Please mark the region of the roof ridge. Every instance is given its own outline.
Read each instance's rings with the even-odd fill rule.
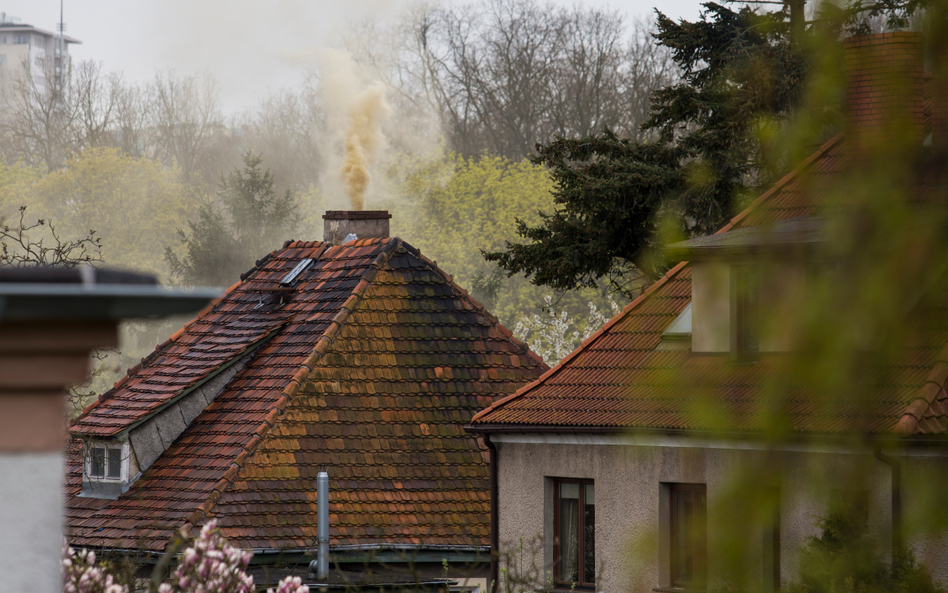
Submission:
[[[402,241],[392,237],[373,261],[331,321],[326,331],[319,337],[308,358],[304,361],[283,390],[275,405],[261,423],[250,440],[240,451],[224,474],[213,487],[205,500],[188,518],[180,530],[187,537],[192,529],[204,518],[212,514],[212,510],[222,495],[233,482],[244,465],[250,458],[275,424],[278,417],[284,413],[288,405],[319,361],[329,350],[348,317],[357,307],[368,288],[374,281],[382,267],[386,265]],[[328,247],[328,243],[321,243],[323,248],[315,258],[322,256]]]
[[[403,241],[402,243],[408,251],[443,277],[450,286],[455,289],[468,304],[485,316],[488,320],[504,337],[523,349],[525,354],[535,360],[548,371],[550,368],[542,358],[531,350],[528,344],[519,339],[501,323],[499,319],[487,310],[485,305],[473,298],[468,291],[453,281],[453,277],[438,266],[437,262],[426,257],[416,248]]]
[[[471,423],[477,422],[479,418],[502,406],[533,388],[543,383],[548,379],[560,372],[565,365],[581,352],[607,332],[613,326],[623,319],[646,298],[685,268],[689,262],[683,261],[676,265],[658,280],[650,285],[641,295],[624,307],[622,311],[611,319],[585,340],[576,348],[540,377],[534,381],[517,390],[514,394],[504,397],[478,413],[471,419]]]
[[[615,324],[624,319],[649,296],[688,265],[689,261],[681,261],[648,287],[642,294],[623,308],[622,312],[612,318],[553,367],[539,378],[477,413],[471,420],[471,425],[509,402],[522,396],[534,388],[546,382],[548,378],[555,376],[569,362],[596,341]],[[844,133],[839,133],[825,143],[790,172],[780,179],[714,234],[722,234],[730,230],[748,216],[758,207],[814,163],[831,148],[842,139]]]
[[[948,378],[948,344],[945,344],[936,356],[934,364],[929,372],[923,385],[918,391],[915,399],[906,406],[905,410],[893,429],[894,433],[898,436],[910,436],[914,434],[925,415],[940,393],[944,392],[948,386],[946,382]]]
[[[329,246],[329,242],[315,240],[311,241],[297,240],[286,240],[283,245],[282,249],[293,248],[315,248],[322,245]]]

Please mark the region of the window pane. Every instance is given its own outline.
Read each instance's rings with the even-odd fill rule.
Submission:
[[[675,520],[673,537],[675,546],[674,552],[676,569],[675,579],[676,583],[690,582],[692,578],[692,564],[693,560],[690,553],[688,524],[691,520],[691,500],[692,492],[687,490],[677,490],[675,494],[675,505],[674,510]]]
[[[108,478],[121,478],[121,449],[108,449]]]
[[[705,541],[706,537],[705,494],[704,488],[686,487],[672,489],[672,556],[673,574],[673,585],[703,584],[705,576]]]
[[[90,477],[102,478],[105,474],[105,448],[101,447],[92,448]]]
[[[578,581],[579,575],[579,484],[559,484],[559,531],[558,536],[560,561],[558,578],[562,581],[573,582]]]
[[[584,527],[584,539],[583,570],[584,574],[583,581],[587,583],[595,583],[595,523],[594,490],[593,484],[586,484],[584,487],[584,515],[583,519]]]

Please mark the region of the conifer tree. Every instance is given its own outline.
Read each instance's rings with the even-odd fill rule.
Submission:
[[[661,272],[662,264],[650,251],[658,243],[662,217],[673,220],[681,235],[699,235],[714,231],[738,209],[743,198],[755,194],[788,166],[788,155],[766,141],[791,114],[807,77],[806,43],[791,42],[789,13],[758,14],[746,7],[736,11],[709,1],[699,22],[675,22],[659,12],[657,40],[671,50],[682,75],[681,82],[658,90],[653,94],[651,116],[643,127],[653,138],[644,142],[622,139],[606,129],[602,134],[580,139],[560,139],[537,147],[539,154],[534,160],[548,165],[556,184],[554,191],[555,210],[534,227],[518,221],[518,235],[527,241],[522,244],[507,243],[504,251],[485,253],[486,260],[496,262],[510,274],[525,272],[535,284],[563,290],[592,285],[607,276],[615,289],[631,294],[634,280],[642,274],[652,277]]]
[[[188,223],[188,231],[179,230],[180,242],[184,248],[184,255],[179,257],[171,247],[166,247],[165,256],[173,277],[184,284],[226,286],[231,284],[259,258],[282,244],[296,228],[300,220],[296,194],[288,188],[281,196],[273,190],[274,181],[270,171],[262,169],[262,158],[248,150],[242,157],[244,166],[233,170],[226,177],[222,174],[218,189],[219,204],[207,203],[200,208],[197,221]]]

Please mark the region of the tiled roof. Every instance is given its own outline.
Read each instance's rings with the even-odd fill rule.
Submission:
[[[786,357],[763,357],[753,365],[722,364],[721,356],[692,356],[690,352],[658,349],[662,333],[691,302],[691,265],[684,261],[675,266],[594,335],[542,377],[477,414],[472,422],[472,430],[605,430],[637,428],[665,430],[711,430],[722,427],[720,416],[710,418],[701,402],[715,401],[717,412],[725,412],[727,429],[753,432],[766,426],[768,407],[761,402],[765,384],[787,363]],[[925,316],[926,331],[906,349],[903,362],[881,370],[883,398],[847,404],[820,399],[803,386],[783,385],[784,419],[789,430],[823,433],[847,432],[855,428],[872,432],[897,432],[901,434],[943,432],[948,425],[948,395],[944,389],[948,375],[948,350],[938,353],[948,341],[948,327],[931,328],[931,320],[948,321],[948,311],[941,309],[934,315]],[[833,139],[718,232],[722,232],[814,214],[817,190],[839,171],[844,147],[840,136]]]
[[[328,248],[322,243],[294,242],[269,256],[203,314],[172,337],[80,417],[70,431],[75,435],[114,435],[130,427],[248,347],[260,346],[253,358],[167,450],[116,500],[81,497],[80,438],[72,438],[68,455],[66,495],[68,537],[74,545],[162,550],[174,531],[216,517],[228,538],[247,549],[297,549],[309,547],[316,535],[315,477],[320,470],[330,473],[330,533],[332,544],[394,544],[489,545],[489,476],[486,450],[461,428],[480,409],[539,376],[547,367],[434,264],[399,239],[374,239]],[[273,292],[280,279],[304,258],[315,258],[292,292]]]

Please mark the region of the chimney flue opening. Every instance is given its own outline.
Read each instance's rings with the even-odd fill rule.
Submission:
[[[390,220],[392,216],[389,212],[384,210],[364,211],[326,211],[323,216],[324,224],[324,241],[332,245],[340,245],[346,242],[347,236],[350,241],[353,235],[358,239],[377,238],[388,238],[390,230]]]

